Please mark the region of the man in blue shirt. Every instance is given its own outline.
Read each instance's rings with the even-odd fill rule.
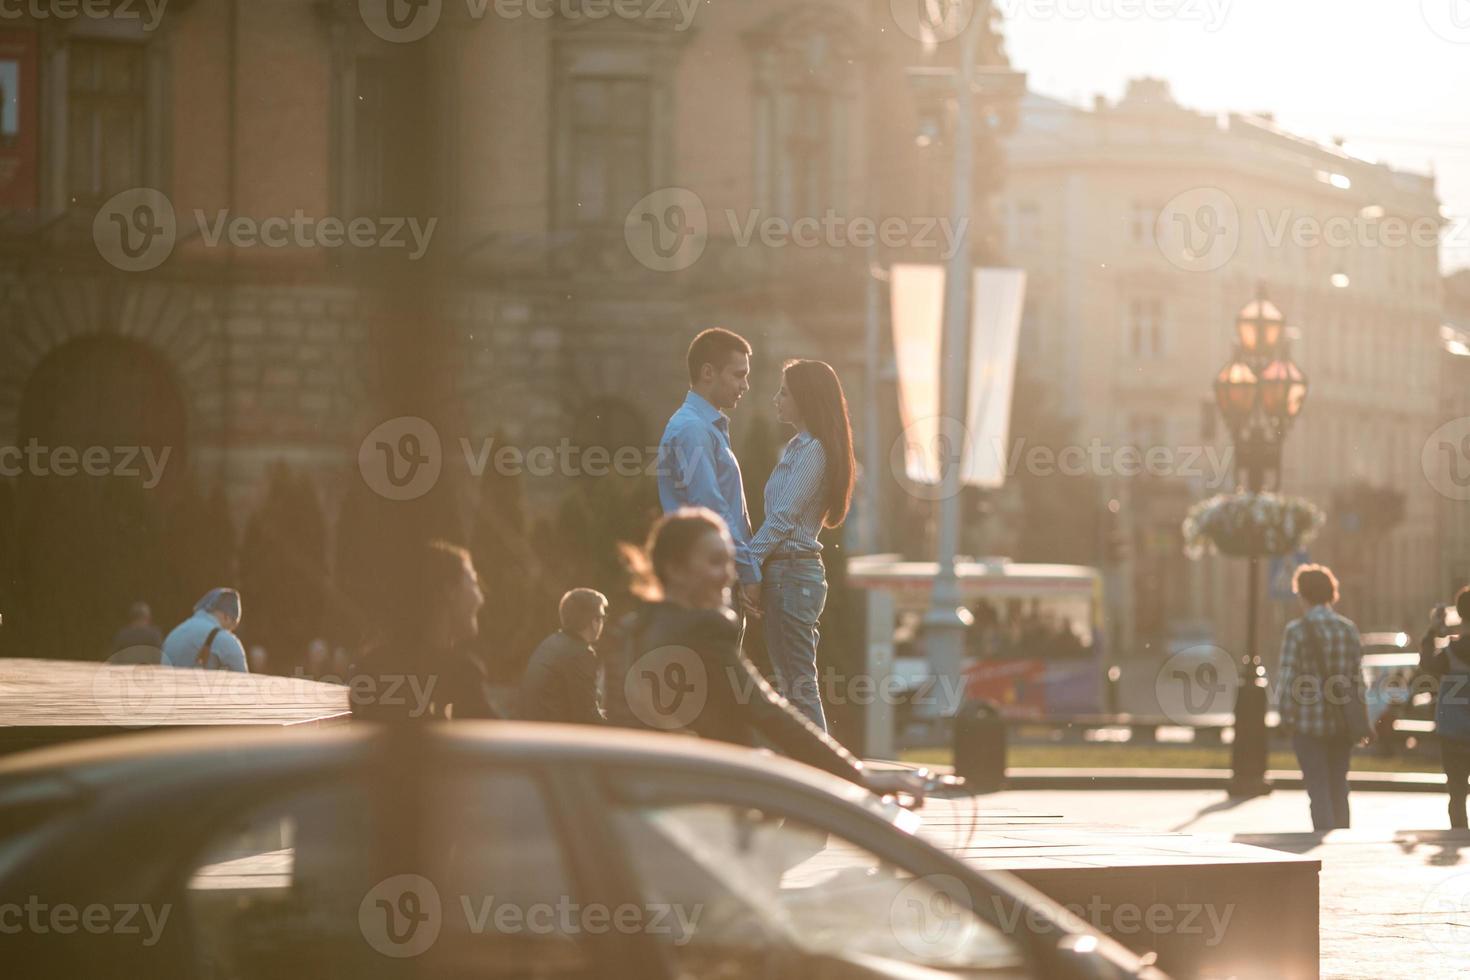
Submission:
[[[691,388],[681,406],[670,419],[659,444],[658,483],[661,506],[666,514],[682,507],[705,507],[720,515],[727,524],[736,548],[736,565],[742,586],[760,582],[760,569],[750,555],[751,526],[746,505],[740,468],[729,441],[729,414],[749,387],[751,346],[742,336],[721,328],[709,328],[696,335],[686,355]],[[735,602],[742,603],[737,592]]]
[[[194,607],[193,614],[172,630],[163,642],[161,661],[162,665],[189,668],[220,669],[238,672],[249,672],[244,648],[233,631],[238,629],[242,611],[240,594],[235,589],[217,588],[207,593]]]

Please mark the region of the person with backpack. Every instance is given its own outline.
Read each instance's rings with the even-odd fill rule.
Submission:
[[[167,666],[249,672],[244,647],[233,633],[239,626],[242,610],[240,593],[233,589],[217,588],[210,591],[195,604],[192,615],[173,629],[163,641],[161,663]]]
[[[1438,680],[1435,712],[1435,723],[1449,800],[1448,810],[1451,829],[1467,829],[1467,781],[1470,777],[1470,637],[1463,632],[1464,624],[1470,617],[1470,586],[1458,591],[1454,604],[1461,624],[1458,636],[1448,624],[1448,607],[1440,604],[1432,611],[1430,625],[1420,642],[1420,671]],[[1441,647],[1440,639],[1448,641]]]

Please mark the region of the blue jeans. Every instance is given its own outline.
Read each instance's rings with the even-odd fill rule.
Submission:
[[[763,623],[767,649],[781,694],[825,732],[827,727],[819,692],[816,657],[819,640],[819,618],[825,606],[828,590],[821,559],[803,559],[769,562],[763,570],[762,593]]]
[[[1347,778],[1353,741],[1349,736],[1316,736],[1297,733],[1293,735],[1293,746],[1302,771],[1304,784],[1309,796],[1311,816],[1314,830],[1321,831],[1349,827],[1348,783]]]

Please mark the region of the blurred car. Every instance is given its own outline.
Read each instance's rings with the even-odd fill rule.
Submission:
[[[1391,721],[1398,718],[1428,720],[1433,718],[1433,691],[1420,676],[1418,648],[1411,645],[1411,639],[1406,632],[1370,632],[1361,635],[1362,655],[1361,665],[1367,690],[1367,703],[1370,722],[1378,729],[1381,720]]]
[[[14,976],[255,978],[404,976],[522,978],[695,978],[1162,977],[1158,971],[1010,875],[977,871],[914,835],[919,816],[834,777],[766,754],[668,735],[493,722],[390,730],[359,724],[306,733],[221,731],[134,735],[27,753],[0,761],[0,909],[22,908],[26,926],[0,938]]]

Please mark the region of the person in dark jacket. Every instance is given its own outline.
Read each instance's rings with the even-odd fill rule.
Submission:
[[[594,646],[602,634],[609,603],[604,595],[592,589],[578,588],[564,594],[559,605],[560,629],[545,639],[532,654],[521,683],[519,695],[519,717],[524,720],[568,723],[601,724],[606,722],[598,692],[599,661]]]
[[[128,613],[128,622],[112,637],[110,654],[141,647],[161,650],[164,638],[162,632],[154,623],[150,606],[145,602],[139,601],[131,604]]]
[[[1467,782],[1470,778],[1470,637],[1463,632],[1466,622],[1470,620],[1470,586],[1461,589],[1454,600],[1460,623],[1460,633],[1456,636],[1447,624],[1447,607],[1440,605],[1432,612],[1430,626],[1422,638],[1420,646],[1420,670],[1438,680],[1438,694],[1436,700],[1435,723],[1449,798],[1449,816],[1451,829],[1467,829]],[[1438,640],[1448,637],[1448,642],[1441,647]]]
[[[738,617],[730,608],[732,586],[736,581],[734,545],[721,517],[704,508],[682,508],[664,516],[654,526],[645,550],[628,548],[625,553],[636,577],[635,589],[646,605],[620,622],[624,643],[615,651],[608,669],[607,689],[610,721],[623,726],[686,733],[746,746],[772,748],[796,760],[837,775],[879,793],[903,791],[921,795],[923,782],[906,773],[875,773],[776,692],[740,650]]]
[[[440,540],[414,545],[401,563],[409,592],[395,603],[384,641],[370,651],[350,673],[349,696],[354,717],[372,721],[448,720],[503,717],[490,701],[486,670],[463,646],[478,635],[478,613],[485,601],[470,554],[464,549]]]

